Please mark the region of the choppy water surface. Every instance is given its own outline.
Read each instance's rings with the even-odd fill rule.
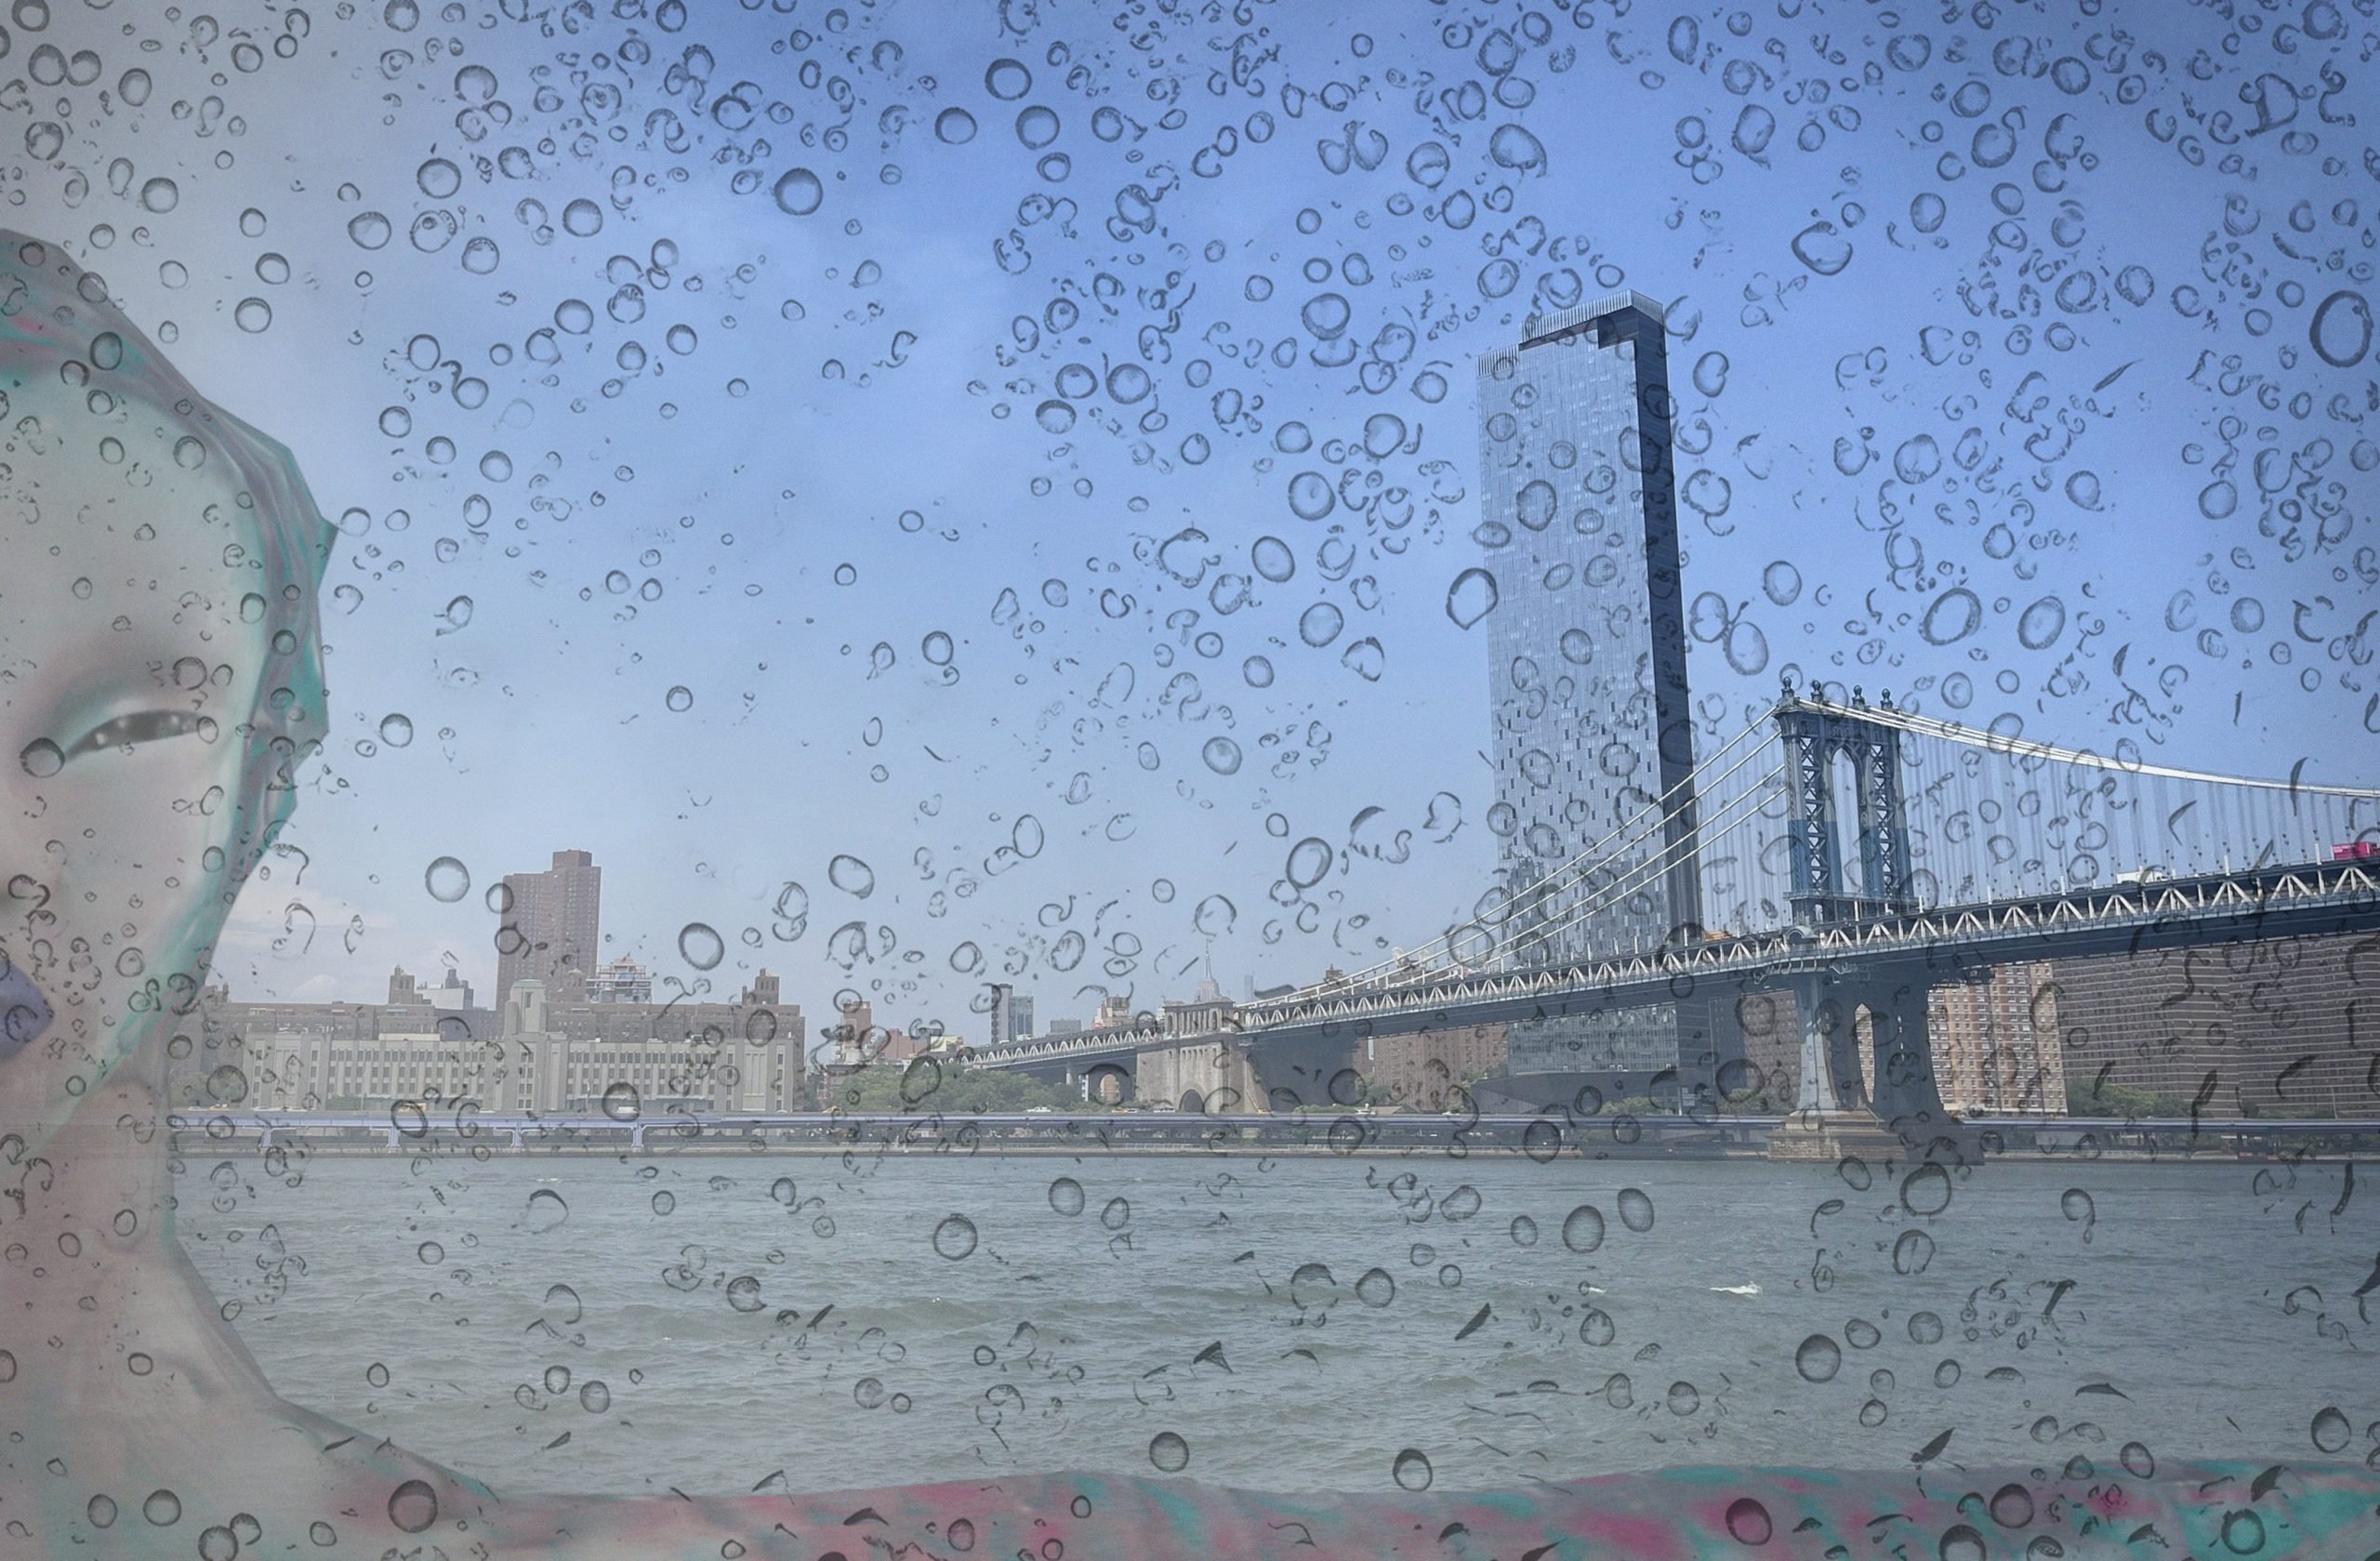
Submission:
[[[1999,1163],[1962,1177],[1871,1178],[1755,1163],[1117,1157],[1080,1159],[992,1158],[313,1158],[289,1187],[252,1157],[187,1162],[182,1233],[269,1375],[288,1396],[510,1488],[743,1491],[773,1478],[811,1489],[1002,1472],[1104,1467],[1275,1488],[1513,1486],[1540,1477],[1711,1462],[1886,1467],[2101,1459],[2366,1457],[2380,1431],[2380,1332],[2367,1317],[2380,1217],[2336,1168]]]

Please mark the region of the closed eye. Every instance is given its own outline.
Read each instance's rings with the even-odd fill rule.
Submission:
[[[62,753],[69,761],[83,755],[112,748],[123,748],[196,733],[201,730],[202,717],[186,709],[140,710],[113,718],[91,729]]]

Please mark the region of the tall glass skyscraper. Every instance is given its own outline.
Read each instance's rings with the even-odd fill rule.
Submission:
[[[1490,814],[1512,909],[1501,930],[1506,954],[1535,962],[1566,963],[1700,935],[1700,897],[1694,843],[1693,754],[1671,445],[1671,401],[1662,306],[1630,291],[1528,321],[1518,347],[1484,355],[1478,364],[1483,519],[1477,535],[1500,593],[1488,619],[1499,797]],[[1670,1067],[1692,1067],[1708,1047],[1700,1019],[1672,1005],[1595,1020],[1546,1020],[1513,1027],[1511,1071],[1605,1075],[1624,1091]],[[1582,873],[1574,859],[1592,850],[1593,866]]]

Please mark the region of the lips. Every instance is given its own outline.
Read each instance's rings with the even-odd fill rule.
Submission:
[[[52,1009],[30,976],[0,955],[0,1062],[14,1056],[43,1033],[54,1017]]]

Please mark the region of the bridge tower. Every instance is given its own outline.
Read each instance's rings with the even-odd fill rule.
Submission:
[[[1851,711],[1802,699],[1788,682],[1774,714],[1787,756],[1791,805],[1791,903],[1796,922],[1814,924],[1915,911],[1896,728],[1858,716],[1867,707],[1864,695],[1855,689]],[[1834,774],[1837,755],[1847,758],[1852,767],[1860,882],[1856,891],[1846,881],[1842,860],[1842,827],[1836,816]]]

